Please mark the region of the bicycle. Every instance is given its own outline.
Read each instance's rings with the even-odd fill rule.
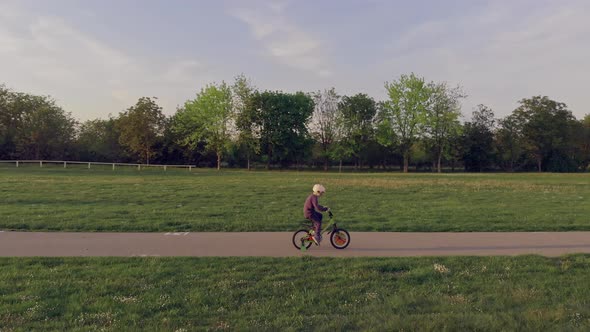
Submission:
[[[332,212],[329,210],[329,221],[325,228],[321,232],[321,234],[329,234],[330,242],[335,249],[345,249],[350,243],[350,233],[344,229],[338,227],[334,221]],[[313,228],[313,222],[309,221],[301,224],[306,229],[300,229],[294,232],[292,240],[293,244],[298,250],[305,251],[310,248],[310,247],[314,242],[313,238],[315,234],[315,230]]]

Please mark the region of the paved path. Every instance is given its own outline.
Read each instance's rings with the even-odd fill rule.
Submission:
[[[361,256],[437,256],[460,255],[507,255],[536,254],[548,256],[557,256],[569,253],[590,253],[590,232],[562,232],[556,233],[546,232],[470,233],[406,233],[384,232],[351,232],[351,246],[343,250],[335,250],[326,238],[320,247],[312,246],[305,254],[295,249],[291,243],[292,233],[282,232],[208,233],[117,233],[17,232],[0,232],[0,256],[269,256],[278,257],[307,255],[318,256],[356,257]]]

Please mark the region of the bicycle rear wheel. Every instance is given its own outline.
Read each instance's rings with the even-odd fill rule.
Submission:
[[[294,246],[299,250],[304,246],[307,250],[312,244],[312,240],[311,242],[309,231],[307,230],[301,229],[297,231],[293,234],[293,236],[292,241]]]
[[[350,237],[349,232],[343,229],[336,229],[331,233],[330,237],[330,241],[333,247],[337,249],[343,249],[347,247],[350,243]]]

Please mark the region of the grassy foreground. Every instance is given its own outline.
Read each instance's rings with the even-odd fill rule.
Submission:
[[[302,206],[314,183],[323,183],[329,191],[319,202],[333,209],[340,224],[352,231],[547,231],[590,230],[590,174],[402,174],[398,173],[364,174],[348,174],[309,172],[265,172],[194,170],[191,174],[187,171],[118,171],[91,169],[36,168],[32,166],[17,169],[5,166],[0,168],[0,229],[70,231],[293,231],[302,219]]]
[[[75,331],[110,330],[140,331],[153,330],[182,331],[205,330],[265,330],[274,331],[305,330],[334,331],[341,330],[410,331],[477,330],[481,331],[514,330],[523,331],[572,330],[586,331],[590,329],[589,255],[572,255],[555,258],[532,256],[504,257],[398,258],[291,258],[287,259],[257,258],[1,258],[0,266],[0,330],[71,330]]]

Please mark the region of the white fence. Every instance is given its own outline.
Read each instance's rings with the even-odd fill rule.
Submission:
[[[192,168],[196,165],[168,165],[146,164],[113,163],[99,162],[90,162],[68,161],[58,161],[36,160],[0,160],[0,163],[14,164],[17,168],[24,164],[38,164],[41,169],[44,165],[51,164],[63,165],[64,169],[69,165],[87,165],[87,169],[91,169],[91,165],[107,165],[112,167],[112,170],[115,170],[117,166],[122,167],[135,167],[139,170],[149,168],[163,168],[164,172],[169,168],[188,168],[189,171],[192,171]]]

